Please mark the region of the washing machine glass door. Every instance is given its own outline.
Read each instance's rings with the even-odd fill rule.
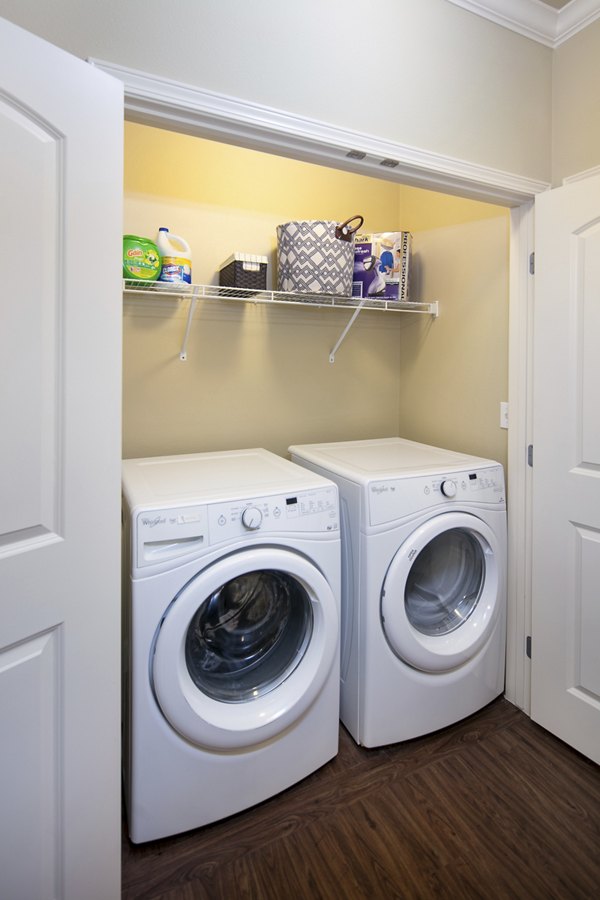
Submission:
[[[465,513],[444,513],[424,523],[409,536],[396,553],[385,577],[381,601],[382,622],[389,644],[397,655],[415,668],[432,672],[449,670],[464,663],[478,652],[490,637],[500,610],[498,559],[498,543],[492,529],[475,516]]]
[[[165,717],[178,732],[198,745],[224,749],[258,744],[281,732],[306,711],[324,685],[338,652],[338,610],[331,588],[316,567],[297,554],[278,548],[254,548],[223,558],[201,572],[179,593],[168,609],[156,636],[152,666],[154,694]]]
[[[185,643],[186,666],[193,682],[201,692],[212,698],[226,702],[242,702],[260,697],[275,689],[286,680],[301,661],[312,635],[314,620],[311,601],[304,585],[288,572],[271,569],[264,569],[243,573],[221,585],[207,597],[197,610],[188,627]]]

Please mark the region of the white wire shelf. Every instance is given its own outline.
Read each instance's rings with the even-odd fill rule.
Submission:
[[[368,298],[361,302],[363,298],[307,293],[295,293],[220,286],[187,284],[181,287],[162,282],[141,282],[133,280],[124,280],[124,292],[137,295],[166,296],[182,299],[193,297],[211,299],[242,301],[265,304],[278,304],[352,309],[358,307],[393,312],[404,311],[438,316],[438,302],[425,303],[409,301],[405,302],[376,298]]]
[[[336,354],[361,309],[389,312],[404,312],[429,315],[435,318],[439,315],[439,306],[437,301],[427,303],[410,301],[404,302],[378,298],[362,298],[312,293],[297,293],[195,284],[176,285],[160,282],[145,282],[123,279],[123,289],[125,294],[138,296],[167,297],[183,300],[190,300],[188,319],[180,359],[185,360],[187,356],[187,342],[192,318],[197,300],[205,299],[286,306],[295,306],[355,310],[352,317],[330,354],[330,362],[334,362]]]

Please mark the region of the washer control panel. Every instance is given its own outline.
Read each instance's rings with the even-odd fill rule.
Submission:
[[[339,532],[339,512],[337,488],[333,486],[281,495],[262,497],[236,502],[217,503],[208,505],[208,516],[211,544],[240,536],[266,532],[273,533],[306,532],[318,533]]]
[[[503,467],[499,465],[486,468],[444,473],[433,476],[423,476],[409,477],[372,482],[368,486],[369,519],[370,525],[378,525],[393,521],[436,506],[446,504],[450,507],[459,507],[463,504],[475,504],[495,507],[501,509],[505,509],[505,493]]]
[[[332,485],[327,487],[290,493],[177,508],[141,511],[137,514],[135,524],[135,564],[139,567],[153,566],[182,557],[200,554],[212,545],[244,536],[302,533],[339,535],[339,509],[337,487]]]

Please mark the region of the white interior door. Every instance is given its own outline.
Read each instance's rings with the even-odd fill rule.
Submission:
[[[123,86],[89,66],[0,18],[0,207],[2,211],[0,367],[0,716],[0,895],[12,900],[116,898],[120,896],[120,709],[119,625],[121,289],[120,285]]]
[[[600,203],[600,177],[592,177],[536,197],[536,262],[534,351],[534,398],[532,675],[531,718],[586,755],[600,763]]]

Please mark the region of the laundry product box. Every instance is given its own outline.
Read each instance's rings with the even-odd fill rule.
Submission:
[[[368,298],[406,302],[409,298],[409,272],[412,237],[409,231],[358,234],[355,241],[353,281],[353,296],[359,298]]]
[[[219,285],[225,287],[235,287],[259,290],[266,290],[267,269],[268,257],[251,254],[238,253],[236,252],[223,262],[219,271]]]

